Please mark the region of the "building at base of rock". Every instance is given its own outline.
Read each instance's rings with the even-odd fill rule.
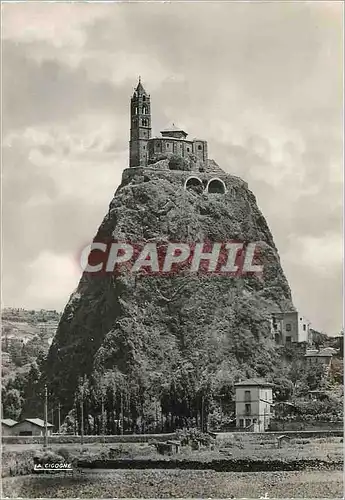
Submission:
[[[310,322],[297,311],[291,311],[272,314],[271,325],[271,331],[277,345],[288,345],[294,343],[298,343],[305,342],[310,344],[311,342]]]

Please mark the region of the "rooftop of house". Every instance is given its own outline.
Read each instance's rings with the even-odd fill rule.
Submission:
[[[252,378],[233,384],[236,386],[234,387],[248,386],[252,386],[269,387],[273,387],[273,384],[272,384],[268,382],[263,379],[259,378]]]
[[[12,427],[17,424],[17,421],[16,421],[12,419],[1,419],[1,423],[6,426],[11,427]]]
[[[45,427],[45,423],[43,419],[37,418],[28,418],[18,423],[27,422],[29,422],[36,426],[44,428]],[[53,427],[53,424],[49,423],[47,423],[47,427]]]
[[[307,349],[305,355],[303,356],[308,357],[332,357],[337,351],[332,348],[324,348],[319,350],[315,349]]]

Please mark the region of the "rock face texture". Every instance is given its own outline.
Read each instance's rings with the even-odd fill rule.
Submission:
[[[149,413],[149,401],[159,401],[163,412],[168,413],[173,400],[176,415],[183,398],[192,401],[200,387],[208,387],[208,391],[220,391],[241,377],[264,376],[271,372],[278,361],[270,328],[270,312],[294,309],[288,284],[280,264],[278,253],[268,226],[256,203],[255,197],[245,182],[224,172],[211,160],[206,171],[195,174],[204,186],[200,191],[184,188],[193,171],[170,171],[166,159],[148,168],[133,168],[124,170],[122,182],[110,203],[109,210],[99,228],[94,240],[109,241],[116,239],[131,241],[216,242],[235,240],[260,243],[260,258],[264,268],[263,275],[242,277],[197,275],[154,276],[126,274],[118,276],[107,274],[91,275],[84,272],[76,291],[72,294],[63,314],[45,366],[42,380],[47,382],[51,393],[62,405],[64,415],[73,407],[79,377],[86,375],[100,385],[112,374],[114,385],[126,387],[133,400],[140,401],[141,411]],[[214,178],[224,182],[226,193],[208,193],[204,188]],[[179,378],[184,396],[176,395]]]

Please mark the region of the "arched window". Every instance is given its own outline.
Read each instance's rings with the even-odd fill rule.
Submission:
[[[135,107],[134,112],[136,116],[138,113],[138,107]]]
[[[147,107],[145,106],[143,106],[142,110],[142,114],[145,114],[146,116],[147,112]]]
[[[200,145],[198,145],[198,150],[202,150],[202,146]]]

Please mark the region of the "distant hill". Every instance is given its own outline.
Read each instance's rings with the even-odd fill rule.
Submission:
[[[25,343],[37,336],[51,344],[53,338],[57,329],[60,320],[61,314],[55,310],[28,310],[21,308],[6,308],[2,310],[2,349],[6,351],[6,343],[11,342],[11,339],[16,339]]]

